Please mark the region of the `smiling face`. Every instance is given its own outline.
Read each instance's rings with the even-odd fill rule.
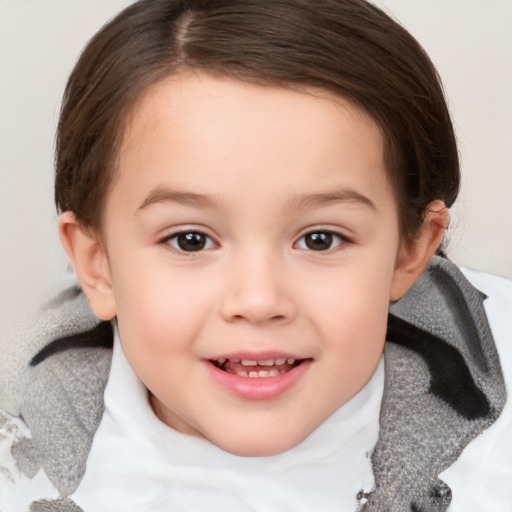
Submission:
[[[130,364],[149,391],[152,407],[161,420],[178,431],[207,438],[226,451],[241,455],[271,455],[294,447],[369,381],[383,352],[389,299],[395,294],[396,266],[400,244],[397,211],[383,161],[383,141],[377,125],[357,107],[325,93],[315,95],[190,72],[173,76],[149,89],[136,107],[120,151],[117,176],[106,205],[102,229],[103,249],[98,245],[93,259],[104,274],[104,284],[88,295],[97,314],[103,318],[117,317],[122,346]]]

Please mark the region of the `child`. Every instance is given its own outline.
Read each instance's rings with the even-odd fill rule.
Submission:
[[[251,510],[437,511],[450,510],[510,510],[512,498],[507,490],[510,416],[502,371],[494,338],[510,336],[497,318],[492,333],[482,304],[484,297],[449,260],[435,254],[441,244],[460,183],[454,132],[435,70],[415,40],[385,14],[363,0],[281,0],[274,2],[227,0],[141,0],[122,12],[90,41],[71,75],[65,95],[57,139],[56,198],[61,239],[81,285],[68,287],[45,309],[23,344],[31,351],[20,377],[26,386],[18,408],[1,414],[2,511]],[[483,470],[473,463],[497,445],[501,447]],[[478,482],[495,485],[496,506],[489,488],[477,489]]]

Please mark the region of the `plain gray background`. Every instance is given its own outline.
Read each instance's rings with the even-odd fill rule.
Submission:
[[[83,45],[105,21],[131,2],[120,0],[0,0],[0,326],[22,322],[26,313],[34,308],[55,289],[66,267],[66,258],[58,242],[53,204],[53,144],[61,97],[67,77]],[[383,0],[375,2],[391,12],[426,48],[442,76],[459,139],[464,177],[462,194],[452,214],[449,254],[457,262],[465,266],[512,278],[512,77],[512,0],[506,0]]]

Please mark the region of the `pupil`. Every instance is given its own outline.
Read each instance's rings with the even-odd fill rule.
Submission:
[[[314,250],[320,251],[329,249],[331,247],[333,240],[332,234],[325,232],[320,232],[316,233],[311,233],[305,236],[305,241],[308,248]]]
[[[204,234],[198,233],[193,232],[191,233],[183,233],[178,235],[177,240],[179,246],[182,250],[190,252],[202,250],[206,244],[206,238]]]

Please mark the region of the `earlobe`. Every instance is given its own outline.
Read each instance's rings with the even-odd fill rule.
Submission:
[[[444,203],[440,199],[430,203],[427,208],[425,218],[418,234],[414,241],[408,243],[403,245],[400,250],[397,258],[397,262],[391,286],[390,301],[395,301],[402,297],[414,283],[427,267],[432,257],[441,244],[449,222],[449,213]]]
[[[99,237],[82,227],[77,221],[73,213],[68,211],[61,214],[58,221],[58,227],[61,242],[74,268],[83,290],[86,295],[95,314],[102,320],[110,320],[115,317],[116,313],[115,299],[108,259],[103,245]]]

